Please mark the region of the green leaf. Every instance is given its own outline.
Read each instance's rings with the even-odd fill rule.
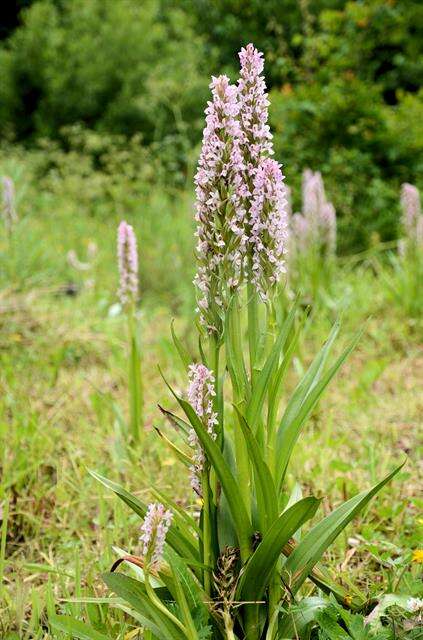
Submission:
[[[180,462],[185,466],[189,468],[193,463],[191,458],[183,451],[178,447],[158,428],[154,427],[156,433],[162,440]]]
[[[187,350],[177,336],[174,330],[174,320],[172,320],[171,325],[171,333],[173,341],[185,370],[187,370],[189,366],[192,362],[192,358]]]
[[[129,604],[136,611],[145,617],[145,625],[161,640],[167,640],[170,638],[177,640],[185,639],[178,627],[151,601],[146,593],[144,588],[140,582],[123,574],[117,573],[107,573],[102,576],[104,581],[110,589]]]
[[[236,529],[240,548],[242,548],[244,553],[248,553],[251,545],[251,538],[253,533],[252,526],[243,502],[239,498],[239,490],[238,485],[224,457],[217,444],[206,431],[201,421],[190,404],[175,393],[164,377],[165,382],[184,412],[197,435],[209,461],[213,467],[216,474],[221,484],[227,500]]]
[[[253,387],[251,397],[245,413],[247,422],[255,433],[257,423],[260,418],[266,396],[275,371],[278,365],[280,356],[293,325],[298,305],[298,296],[294,305],[282,326],[278,336],[274,343],[270,353],[262,369],[259,373]]]
[[[277,415],[280,399],[282,389],[282,385],[299,341],[302,329],[305,323],[305,317],[303,317],[290,342],[283,355],[283,359],[273,380],[270,388],[268,406],[269,406],[268,419],[268,428],[273,430],[273,426]]]
[[[287,638],[301,637],[307,626],[314,621],[318,612],[328,606],[327,600],[319,597],[310,597],[302,599],[298,604],[293,605],[286,611],[282,610],[278,627],[278,638],[284,639]]]
[[[243,348],[241,331],[240,326],[240,313],[237,294],[234,294],[231,299],[225,317],[225,345],[227,365],[236,397],[246,399],[249,394],[249,385],[243,355]]]
[[[181,418],[174,414],[170,411],[165,409],[159,404],[157,406],[161,412],[168,421],[171,426],[177,430],[181,429],[184,434],[188,436],[190,428],[189,424]]]
[[[202,423],[189,403],[180,398],[177,398],[181,405],[194,429],[219,480],[226,497],[232,518],[234,522],[240,547],[246,552],[250,549],[253,532],[251,523],[243,502],[239,496],[239,489],[238,484],[218,446],[206,431]]]
[[[404,463],[403,463],[371,489],[358,494],[341,505],[308,532],[287,559],[284,568],[290,576],[290,584],[293,592],[297,591],[325,551],[348,524],[367,504],[376,493],[399,472]]]
[[[273,479],[269,469],[263,457],[262,453],[254,435],[251,430],[244,417],[235,406],[238,417],[240,426],[244,435],[254,468],[257,499],[260,521],[263,527],[263,532],[266,532],[270,525],[277,517],[277,505],[278,503],[276,491]]]
[[[110,640],[109,637],[97,631],[85,623],[66,615],[53,615],[49,617],[49,624],[55,629],[64,633],[68,634],[73,638],[80,640]]]
[[[191,613],[193,609],[193,601],[195,597],[193,580],[189,580],[188,572],[177,555],[173,555],[168,559],[172,572],[173,579],[172,583],[174,596],[179,608],[181,616],[181,619],[189,632],[189,637],[195,638],[197,634],[194,622]],[[188,604],[187,595],[190,601]],[[186,596],[185,590],[188,591]]]
[[[282,513],[266,534],[251,557],[240,579],[237,591],[237,599],[252,601],[261,599],[271,577],[273,571],[285,545],[295,532],[299,528],[308,520],[313,517],[321,501],[313,497],[308,497],[301,500]]]
[[[197,561],[199,560],[196,542],[194,536],[190,535],[171,525],[166,538],[166,542],[178,553],[183,557],[189,558]],[[104,477],[93,470],[89,470],[89,473],[97,480],[107,488],[110,489],[138,515],[144,519],[147,509],[147,505],[141,501],[118,484]]]
[[[280,489],[284,480],[288,464],[294,447],[303,425],[320,398],[323,392],[338,370],[355,347],[361,336],[361,332],[355,337],[330,369],[321,377],[323,363],[326,359],[326,355],[321,354],[318,367],[312,365],[290,400],[281,421],[277,436],[276,450],[278,487]],[[335,337],[337,332],[333,331],[330,338],[322,351],[327,353]],[[311,368],[315,369],[315,376],[309,376]]]

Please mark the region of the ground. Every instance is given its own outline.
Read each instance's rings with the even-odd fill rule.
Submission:
[[[100,575],[116,558],[113,546],[136,550],[139,522],[117,499],[96,483],[87,470],[92,469],[120,482],[133,492],[146,495],[152,482],[185,504],[193,501],[185,472],[161,444],[152,426],[164,426],[156,403],[173,406],[157,369],[158,363],[180,390],[186,389],[186,376],[173,350],[169,323],[176,316],[176,328],[194,355],[195,351],[194,313],[190,277],[193,266],[190,221],[177,228],[180,237],[160,241],[167,252],[172,240],[175,257],[180,247],[183,258],[176,274],[169,274],[171,261],[158,266],[157,276],[151,263],[160,252],[147,249],[149,260],[144,265],[146,292],[141,278],[141,315],[146,424],[141,446],[127,453],[122,436],[120,414],[126,415],[126,324],[116,304],[117,278],[114,251],[115,221],[94,219],[63,208],[52,226],[51,217],[27,213],[17,237],[9,246],[4,238],[2,248],[6,266],[0,295],[1,421],[0,427],[2,483],[0,498],[3,525],[0,571],[4,576],[0,609],[0,637],[47,638],[46,615],[66,597],[105,593]],[[333,298],[339,302],[313,310],[287,385],[290,389],[327,334],[336,316],[343,317],[338,350],[360,329],[364,330],[358,346],[326,392],[297,445],[290,483],[298,482],[304,494],[313,490],[324,497],[323,510],[328,511],[341,500],[369,486],[403,460],[404,469],[334,545],[325,563],[353,592],[355,584],[370,595],[395,591],[418,595],[419,556],[412,552],[420,547],[423,531],[421,483],[423,472],[421,452],[423,353],[421,324],[406,317],[401,308],[393,304],[368,261],[357,267],[340,267]],[[83,261],[89,239],[98,245],[93,268],[79,272],[66,263],[66,251],[74,247]],[[158,199],[149,204],[149,220],[167,206]],[[187,206],[183,213],[189,221],[190,205],[185,195],[174,206]],[[183,272],[189,276],[185,287],[176,282]],[[140,232],[140,253],[144,245]]]

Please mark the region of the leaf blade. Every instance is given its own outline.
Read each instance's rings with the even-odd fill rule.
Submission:
[[[320,503],[319,499],[312,497],[307,497],[298,502],[281,514],[264,537],[250,559],[240,580],[237,592],[238,599],[247,601],[260,600],[263,594],[278,559],[282,552],[282,548],[293,534],[304,522],[313,517]]]
[[[291,588],[294,593],[298,590],[314,566],[320,559],[324,552],[361,509],[365,506],[377,492],[398,473],[404,464],[404,462],[368,491],[362,492],[344,503],[316,525],[308,532],[287,559],[284,568],[292,577]]]

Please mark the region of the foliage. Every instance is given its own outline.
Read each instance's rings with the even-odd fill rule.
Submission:
[[[304,167],[321,170],[340,219],[339,250],[343,253],[367,247],[376,233],[382,241],[396,238],[397,195],[401,182],[419,182],[422,166],[422,68],[420,48],[421,3],[412,0],[394,1],[372,0],[358,3],[345,0],[241,2],[233,0],[163,2],[152,0],[137,5],[127,0],[106,3],[100,2],[37,0],[20,13],[22,24],[13,31],[0,50],[0,119],[3,135],[26,143],[41,136],[55,137],[65,149],[70,145],[62,127],[82,123],[85,128],[137,138],[139,144],[147,146],[146,165],[155,157],[153,175],[163,177],[166,183],[182,184],[190,163],[192,144],[199,140],[206,85],[202,71],[215,73],[219,65],[231,75],[234,69],[232,52],[252,39],[268,58],[277,157],[286,167],[288,182],[296,190]]]
[[[388,594],[381,599],[381,603],[366,618],[362,615],[348,612],[333,600],[320,608],[315,616],[319,629],[318,640],[346,640],[350,639],[357,640],[417,640],[421,635],[421,611],[411,612],[409,606],[410,599],[403,597],[396,597]]]
[[[388,107],[381,102],[381,88],[370,86],[349,72],[342,76],[335,76],[326,84],[314,82],[296,87],[284,86],[281,91],[274,90],[271,95],[272,105],[271,116],[275,131],[276,154],[286,162],[287,183],[295,187],[294,194],[299,192],[300,178],[304,166],[309,166],[322,172],[330,199],[338,212],[340,253],[364,247],[376,233],[381,240],[390,240],[396,237],[399,213],[398,196],[405,174],[417,179],[422,162],[423,137],[417,130],[412,144],[398,142],[398,122],[403,121],[405,109],[401,99],[396,107]],[[408,104],[416,110],[417,122],[422,119],[423,105],[419,97],[407,97]],[[294,209],[300,203],[294,198]]]
[[[82,0],[57,3],[41,0],[22,13],[23,26],[14,32],[1,52],[0,66],[2,71],[1,117],[3,129],[8,126],[18,140],[35,135],[57,135],[62,126],[80,121],[91,127],[112,132],[130,134],[141,131],[145,141],[163,140],[170,134],[177,134],[189,139],[198,126],[198,97],[204,95],[205,86],[198,73],[198,49],[200,42],[191,29],[188,17],[176,9],[162,14],[157,0],[148,0],[139,5],[127,0],[105,3],[99,0],[87,3]]]

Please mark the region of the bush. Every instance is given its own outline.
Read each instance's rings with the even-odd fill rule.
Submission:
[[[131,134],[141,130],[146,143],[162,138],[176,131],[186,137],[198,131],[198,120],[206,86],[198,71],[202,41],[193,32],[188,17],[176,8],[162,15],[157,0],[147,0],[141,4],[125,0],[114,2],[66,0],[58,6],[47,0],[40,0],[23,13],[23,25],[14,32],[1,52],[0,67],[3,80],[0,98],[2,128],[20,139],[35,135],[57,136],[61,126],[80,121],[91,127],[117,133]]]
[[[420,96],[404,94],[396,107],[390,107],[382,103],[380,87],[368,85],[349,72],[342,77],[335,77],[327,86],[315,82],[294,87],[286,85],[279,91],[275,89],[271,95],[272,106],[271,117],[275,133],[275,147],[277,156],[286,164],[287,182],[294,186],[294,210],[299,204],[301,171],[305,165],[322,172],[330,199],[334,204],[339,215],[339,244],[341,252],[364,248],[375,233],[383,240],[395,239],[399,217],[399,192],[401,181],[417,181],[422,162],[422,141],[417,130],[418,124],[411,125],[411,132],[406,132],[405,110],[414,110],[416,124],[423,114],[423,103]],[[403,137],[397,134],[404,129]]]
[[[206,76],[222,71],[233,77],[236,64],[232,52],[252,40],[265,54],[268,62],[277,158],[288,167],[288,182],[296,189],[305,166],[322,172],[340,219],[340,252],[364,249],[375,235],[386,241],[396,237],[399,187],[402,182],[417,183],[423,163],[422,93],[418,91],[423,74],[419,49],[422,6],[416,0],[364,0],[360,3],[343,0],[285,1],[185,0],[172,1],[146,0],[141,4],[126,0],[110,2],[75,0],[35,0],[29,8],[20,12],[21,25],[5,40],[0,52],[0,131],[10,139],[28,143],[41,136],[58,139],[62,148],[73,147],[63,129],[80,122],[85,129],[133,139],[134,134],[146,151],[145,160],[154,176],[174,185],[186,183],[192,149],[200,140],[202,110],[206,97]]]

